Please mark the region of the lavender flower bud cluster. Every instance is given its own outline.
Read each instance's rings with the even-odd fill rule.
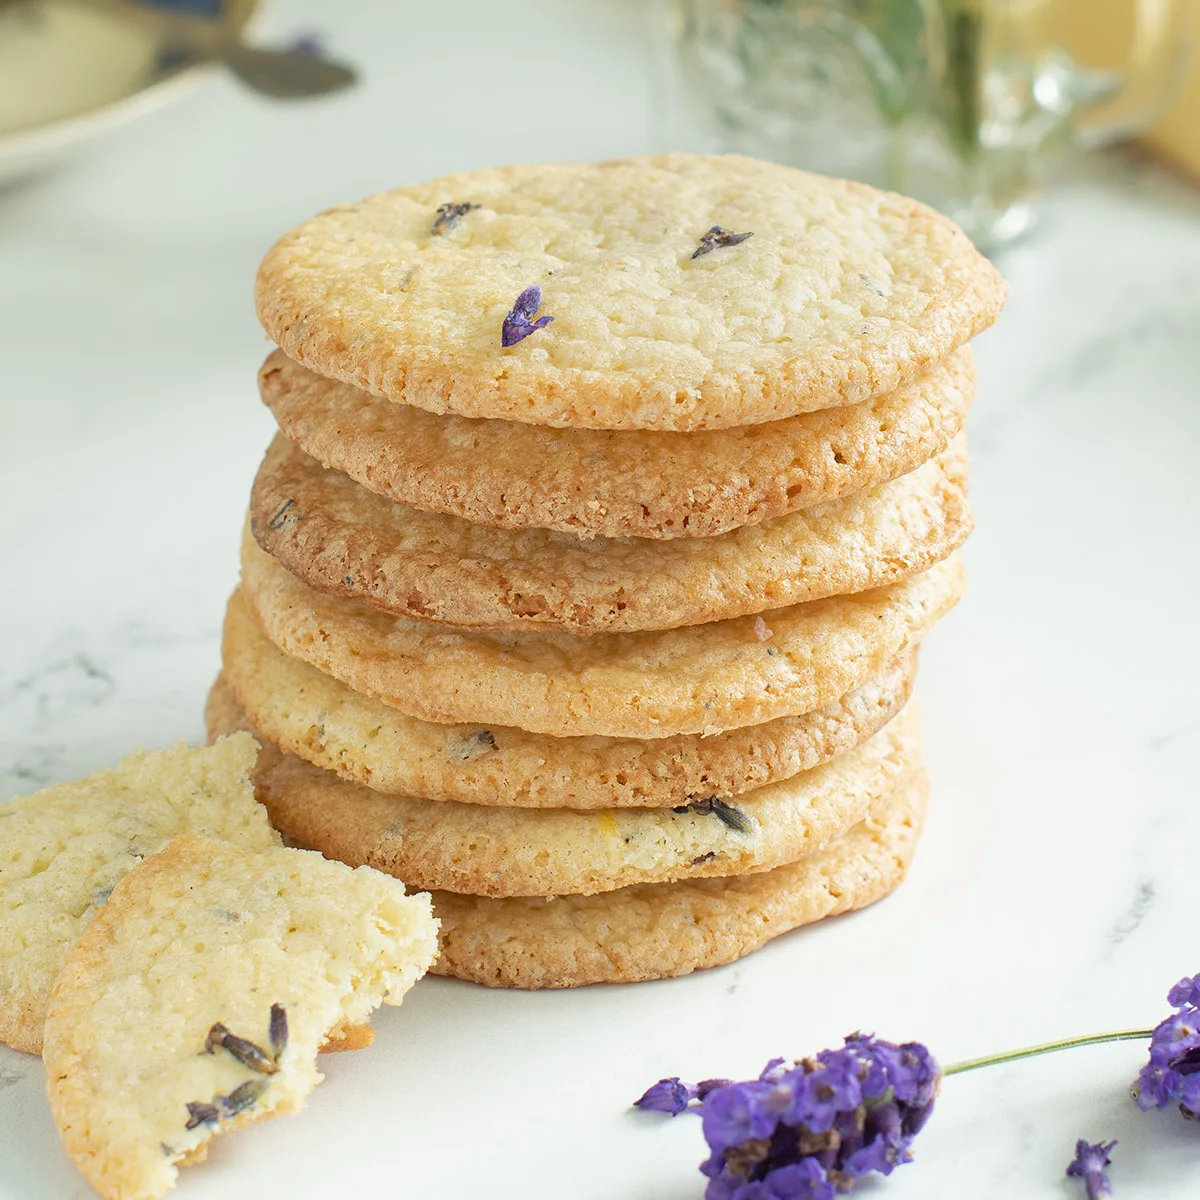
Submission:
[[[910,1144],[931,1113],[940,1080],[939,1068],[929,1051],[919,1043],[896,1044],[857,1033],[847,1038],[843,1049],[824,1051],[789,1068],[780,1060],[772,1061],[756,1081],[730,1084],[712,1091],[703,1101],[703,1132],[713,1154],[700,1168],[709,1178],[705,1200],[832,1200],[836,1193],[850,1191],[859,1177],[875,1171],[885,1175],[911,1158]]]
[[[1142,1069],[1132,1089],[1133,1097],[1143,1111],[1166,1108],[1170,1103],[1178,1103],[1181,1112],[1189,1119],[1200,1120],[1200,975],[1178,981],[1168,994],[1167,1001],[1177,1009],[1155,1028],[1152,1035],[1149,1062]]]

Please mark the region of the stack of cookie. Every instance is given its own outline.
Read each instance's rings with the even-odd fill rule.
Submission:
[[[970,531],[962,428],[975,384],[967,340],[995,319],[1005,292],[997,273],[945,219],[904,198],[747,159],[674,155],[601,164],[487,170],[435,180],[326,212],[283,238],[264,259],[256,286],[260,320],[279,346],[260,372],[260,390],[280,429],[254,483],[240,586],[227,608],[221,677],[209,703],[211,733],[249,727],[264,744],[256,783],[273,823],[289,840],[353,864],[368,863],[433,894],[443,938],[436,971],[497,986],[539,987],[664,977],[732,960],[788,929],[877,900],[897,885],[913,853],[926,797],[912,689],[918,643],[962,592],[955,551]]]

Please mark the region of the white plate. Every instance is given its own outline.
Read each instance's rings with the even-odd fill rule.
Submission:
[[[103,132],[175,98],[214,69],[213,63],[171,64],[163,61],[161,43],[143,26],[97,6],[65,0],[20,0],[0,7],[0,186],[33,175],[68,156],[76,147]],[[220,21],[234,30],[243,30],[258,7],[258,0],[223,0]]]

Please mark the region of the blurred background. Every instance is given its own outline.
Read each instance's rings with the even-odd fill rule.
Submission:
[[[661,137],[668,142],[732,148],[915,195],[946,211],[986,249],[1017,237],[1035,222],[1037,190],[1068,149],[1102,147],[1152,127],[1151,142],[1200,167],[1200,133],[1185,113],[1200,100],[1200,84],[1178,95],[1192,65],[1196,7],[1190,0],[674,0],[668,5]]]
[[[478,3],[262,3],[258,0],[0,0],[0,183],[22,181],[74,156],[114,128],[181,99],[204,79],[222,73],[258,101],[309,105],[290,114],[291,126],[309,133],[332,169],[369,139],[382,163],[401,145],[411,166],[375,181],[375,187],[455,167],[520,160],[536,145],[544,157],[574,157],[651,148],[735,150],[906,191],[944,209],[988,249],[1017,237],[1035,223],[1038,193],[1070,154],[1138,136],[1185,169],[1200,173],[1200,78],[1193,49],[1200,19],[1198,0],[599,0],[539,7]],[[392,104],[393,132],[354,121],[333,133],[345,113]],[[310,102],[358,86],[361,96],[353,110],[335,102],[322,116]],[[245,102],[246,137],[265,131]]]

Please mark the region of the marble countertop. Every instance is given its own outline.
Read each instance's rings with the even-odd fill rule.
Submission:
[[[303,1113],[222,1141],[178,1189],[189,1200],[343,1195],[678,1200],[701,1195],[699,1122],[631,1115],[626,1104],[659,1075],[746,1075],[776,1054],[804,1055],[859,1027],[927,1042],[944,1061],[1077,1033],[1156,1023],[1169,984],[1200,967],[1197,797],[1200,547],[1200,193],[1129,157],[1092,161],[1046,200],[1041,228],[1000,261],[1014,288],[1008,312],[979,345],[981,392],[971,422],[978,531],[967,549],[970,595],[931,640],[921,666],[934,805],[909,883],[884,905],[786,937],[737,965],[670,982],[552,994],[503,993],[432,979],[379,1019],[375,1049],[325,1061],[326,1080]],[[250,479],[272,426],[255,397],[254,372],[266,348],[249,301],[254,265],[275,236],[315,210],[406,180],[490,162],[607,156],[646,148],[649,93],[638,0],[561,0],[553,5],[341,5],[277,4],[275,32],[321,27],[367,74],[357,93],[300,109],[267,105],[221,80],[119,132],[59,174],[0,196],[0,630],[0,799],[109,765],[130,749],[198,737]],[[1119,1200],[1176,1200],[1200,1188],[1200,1130],[1173,1114],[1139,1115],[1126,1096],[1144,1047],[1124,1043],[949,1079],[913,1164],[864,1194],[910,1200],[1082,1197],[1062,1176],[1076,1137],[1120,1139],[1113,1176]],[[57,1146],[37,1061],[0,1048],[0,1198],[54,1200],[90,1195]]]

